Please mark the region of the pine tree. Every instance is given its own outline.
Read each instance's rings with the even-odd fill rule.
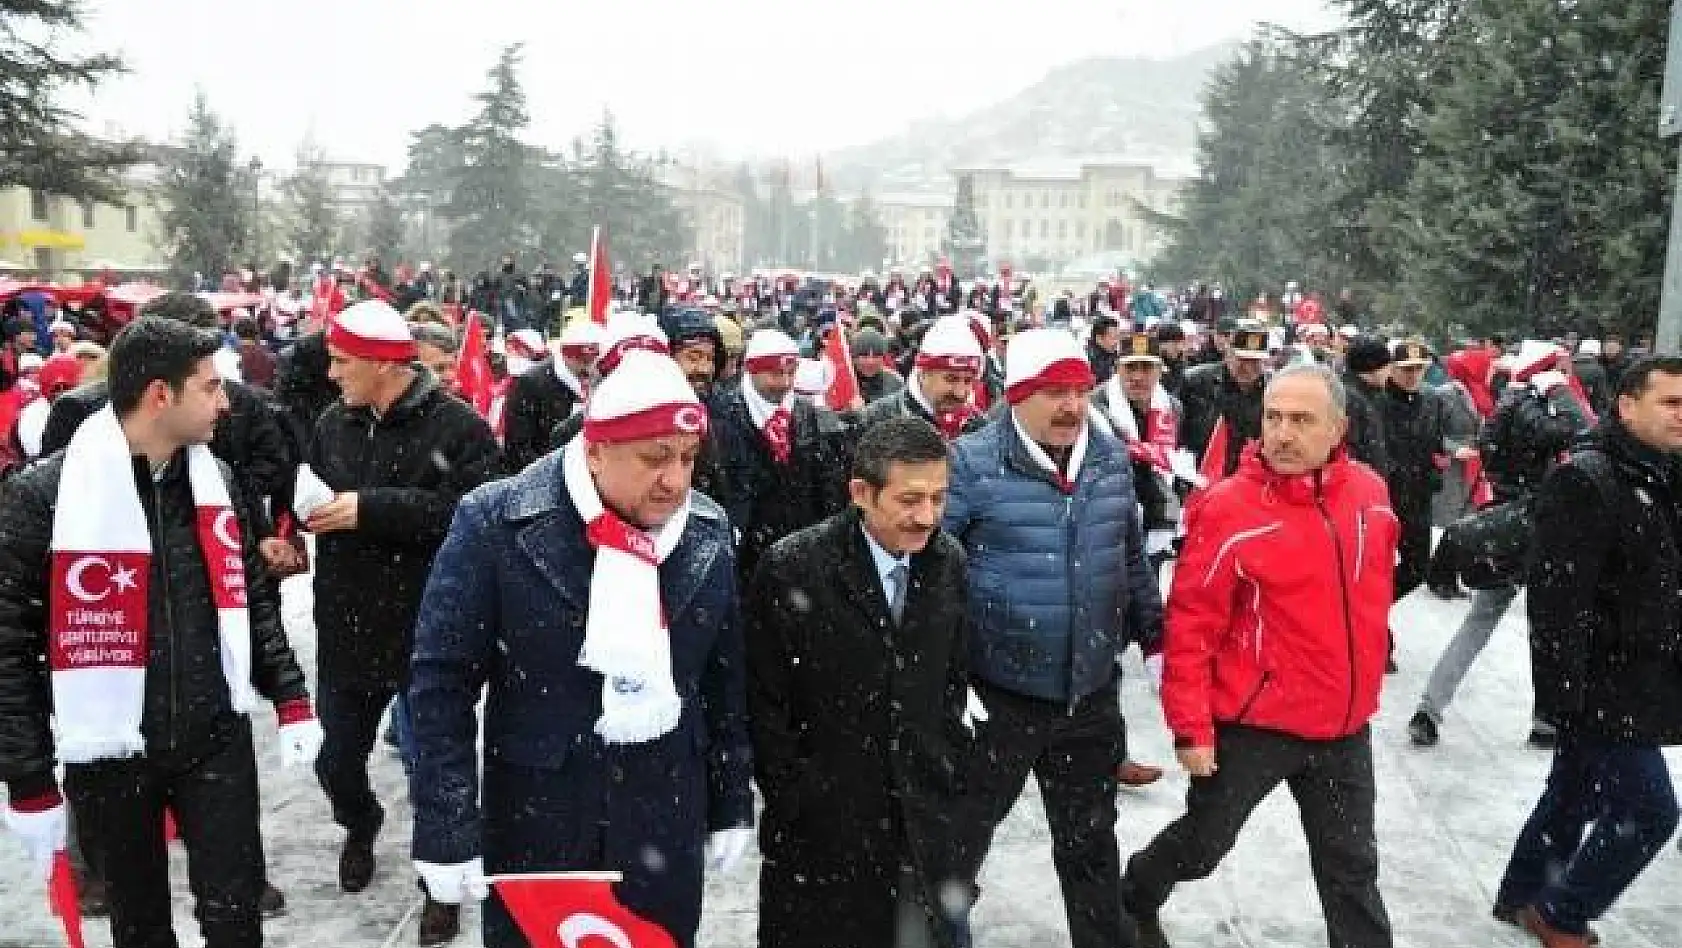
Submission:
[[[389,263],[399,258],[405,232],[406,216],[404,209],[390,190],[382,188],[368,208],[366,227],[368,247],[384,262]]]
[[[299,265],[307,269],[310,263],[319,262],[324,265],[332,258],[341,222],[333,201],[333,191],[324,170],[325,152],[311,139],[306,139],[298,149],[294,173],[283,185],[290,221],[286,243]]]
[[[587,240],[589,227],[607,227],[613,261],[643,273],[654,262],[663,262],[670,267],[687,265],[679,259],[692,244],[693,224],[675,202],[672,190],[659,181],[656,161],[620,149],[617,130],[611,114],[605,114],[595,130],[588,150],[579,148],[579,161],[575,171],[581,223],[587,231],[580,238]]]
[[[960,278],[968,279],[975,275],[986,253],[986,246],[979,219],[975,208],[972,177],[965,175],[958,179],[953,211],[949,218],[947,232],[943,240],[942,247]]]
[[[534,151],[519,138],[529,124],[526,100],[517,75],[522,47],[517,43],[504,49],[496,65],[488,73],[490,87],[475,97],[481,107],[470,123],[456,131],[462,162],[452,182],[449,200],[441,213],[452,222],[451,255],[458,267],[471,270],[535,242],[531,188]],[[448,139],[436,141],[447,158]]]
[[[1479,330],[1513,329],[1550,334],[1572,327],[1588,332],[1615,327],[1634,333],[1649,327],[1658,305],[1675,148],[1654,135],[1665,52],[1666,4],[1655,0],[1558,3],[1551,0],[1480,0],[1471,4],[1451,47],[1446,80],[1435,91],[1433,108],[1424,125],[1425,149],[1401,208],[1410,287],[1424,314]]]
[[[256,183],[237,157],[237,141],[234,131],[211,111],[204,93],[199,92],[189,113],[187,129],[180,142],[168,150],[156,191],[160,217],[160,244],[169,257],[172,277],[184,284],[195,272],[213,281],[232,269],[252,232],[252,198]]]
[[[81,116],[57,104],[61,92],[70,87],[91,88],[125,70],[119,58],[107,54],[81,55],[64,42],[83,29],[84,4],[78,0],[0,0],[0,190],[23,186],[75,198],[126,204],[128,195],[118,174],[141,159],[143,153],[137,142],[107,142],[87,136],[76,127]]]
[[[859,270],[880,268],[887,254],[887,236],[877,208],[869,193],[865,191],[853,204],[850,210],[848,229],[848,268]]]

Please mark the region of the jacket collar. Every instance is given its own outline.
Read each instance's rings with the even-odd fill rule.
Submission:
[[[1344,447],[1339,446],[1325,465],[1311,472],[1291,475],[1277,473],[1270,468],[1260,453],[1260,446],[1258,441],[1244,448],[1238,470],[1241,475],[1261,484],[1266,494],[1294,505],[1309,506],[1339,489],[1348,478],[1351,463]]]
[[[562,476],[562,452],[556,450],[544,456],[510,481],[510,491],[503,505],[502,520],[516,527],[515,544],[551,583],[562,598],[576,609],[588,609],[587,592],[596,554],[585,537],[584,524],[565,489]],[[724,552],[720,531],[703,528],[699,522],[714,519],[709,507],[694,506],[690,523],[674,550],[660,566],[662,597],[668,617],[681,615],[706,580],[716,559]]]
[[[1600,423],[1598,427],[1580,440],[1578,446],[1602,450],[1616,461],[1632,469],[1648,481],[1670,489],[1676,487],[1682,471],[1682,460],[1650,447],[1636,439],[1621,423],[1614,413],[1609,413]]]

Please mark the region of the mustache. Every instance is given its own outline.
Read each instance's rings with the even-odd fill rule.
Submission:
[[[1053,426],[1064,427],[1078,426],[1085,416],[1080,413],[1061,413],[1054,416],[1050,422]]]

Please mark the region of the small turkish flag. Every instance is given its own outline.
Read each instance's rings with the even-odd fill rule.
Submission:
[[[464,401],[473,406],[482,418],[488,416],[495,385],[488,360],[483,333],[477,312],[470,312],[463,334],[463,340],[457,357],[456,376],[456,394]]]
[[[84,948],[81,914],[76,880],[66,850],[60,849],[54,854],[49,885],[49,902],[52,913],[59,917],[70,948]]]
[[[831,325],[823,353],[825,359],[830,362],[834,370],[834,380],[826,394],[827,405],[834,411],[848,411],[854,409],[854,401],[861,397],[860,387],[855,374],[846,331],[838,317]]]
[[[534,948],[677,948],[674,938],[658,925],[641,918],[619,902],[612,888],[621,878],[619,873],[560,872],[494,876],[487,879]]]
[[[590,255],[590,268],[587,298],[590,319],[599,325],[606,323],[613,292],[612,276],[605,235],[602,228],[598,226],[593,231]]]
[[[1229,432],[1225,417],[1221,417],[1217,421],[1208,443],[1200,467],[1200,472],[1208,484],[1213,484],[1225,479],[1228,473],[1225,469]]]

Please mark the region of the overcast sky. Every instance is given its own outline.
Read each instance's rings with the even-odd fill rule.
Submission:
[[[728,155],[807,155],[892,134],[917,117],[961,114],[1029,87],[1057,63],[1093,55],[1147,55],[1160,58],[1247,35],[1258,20],[1313,30],[1335,22],[1323,0],[620,0],[575,5],[509,0],[89,0],[88,42],[124,55],[133,73],[104,85],[84,108],[96,131],[115,121],[128,132],[161,139],[180,129],[196,86],[238,130],[242,151],[259,153],[270,166],[289,165],[299,140],[310,133],[337,159],[379,161],[401,171],[409,132],[435,121],[458,123],[468,116],[502,45],[526,42],[522,75],[532,118],[530,141],[559,149],[611,108],[629,142],[642,149],[710,140]]]

